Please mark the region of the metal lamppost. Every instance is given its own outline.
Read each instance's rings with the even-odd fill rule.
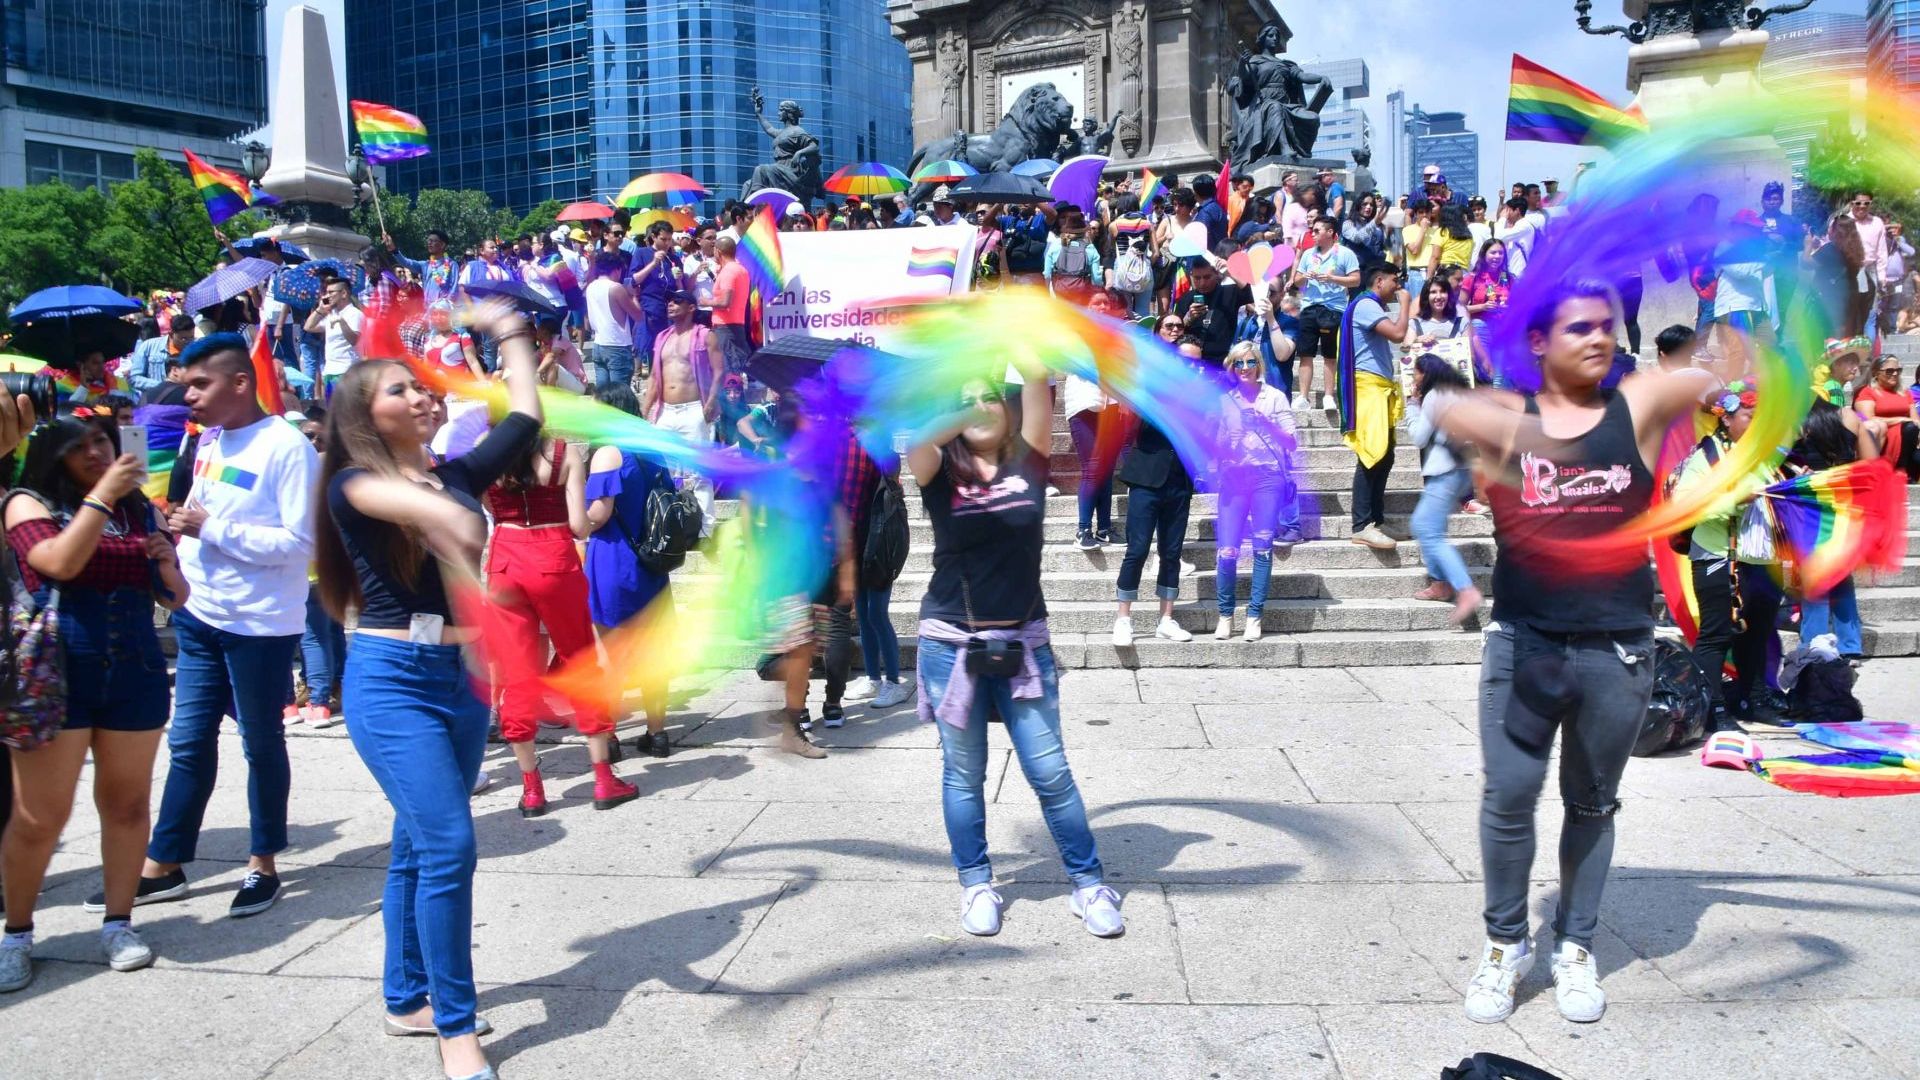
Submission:
[[[268,149],[257,140],[250,140],[243,146],[241,155],[243,172],[252,183],[258,184],[265,175],[270,166],[270,155]]]

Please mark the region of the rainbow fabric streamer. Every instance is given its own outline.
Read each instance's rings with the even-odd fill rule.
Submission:
[[[778,296],[785,287],[786,273],[779,235],[771,209],[762,209],[754,218],[742,236],[736,250],[736,258],[746,269],[753,286],[763,297]]]
[[[1143,170],[1142,175],[1140,198],[1141,213],[1151,212],[1154,199],[1167,196],[1167,188],[1165,182],[1150,170]]]
[[[210,165],[191,151],[183,149],[193,184],[205,203],[211,223],[217,226],[247,209],[250,204],[250,188],[248,182],[242,177]]]
[[[1784,480],[1761,491],[1774,513],[1778,554],[1795,564],[1799,596],[1822,597],[1862,565],[1890,571],[1899,569],[1905,549],[1906,487],[1904,475],[1898,475],[1886,458],[1874,458]]]
[[[1856,722],[1835,724],[1801,724],[1796,728],[1802,738],[1836,749],[1878,753],[1894,753],[1920,761],[1920,730],[1909,722],[1861,720]]]
[[[943,277],[952,280],[958,261],[958,249],[953,247],[925,248],[915,247],[911,249],[906,274],[912,277]]]
[[[1598,146],[1611,146],[1649,129],[1637,105],[1621,110],[1593,91],[1516,54],[1512,61],[1512,74],[1506,140]]]
[[[351,100],[350,107],[355,129],[366,158],[370,163],[383,164],[425,156],[430,152],[426,126],[418,117],[389,106],[361,100]]]

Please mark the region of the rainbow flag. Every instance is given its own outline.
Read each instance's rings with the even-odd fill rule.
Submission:
[[[1154,198],[1165,196],[1168,192],[1165,182],[1151,171],[1143,169],[1140,199],[1140,209],[1142,213],[1150,212]]]
[[[951,281],[954,275],[958,259],[958,249],[953,247],[921,248],[916,246],[911,249],[907,270],[907,276],[924,277],[944,277]]]
[[[424,156],[430,152],[425,124],[417,117],[389,106],[353,99],[350,106],[356,132],[366,158],[370,163],[382,164]]]
[[[765,296],[777,296],[785,287],[786,275],[778,232],[770,209],[762,208],[741,237],[737,245],[736,258],[746,268],[755,290]]]
[[[1755,774],[1775,785],[1796,791],[1832,797],[1857,797],[1920,794],[1920,760],[1894,752],[1838,751],[1830,753],[1762,759],[1749,765]]]
[[[1579,145],[1607,146],[1648,131],[1648,124],[1636,105],[1622,111],[1600,95],[1514,53],[1506,136],[1508,141],[1527,141]]]
[[[1897,571],[1905,549],[1906,482],[1885,458],[1873,458],[1787,479],[1768,486],[1760,493],[1773,510],[1778,554],[1795,565],[1799,595],[1822,597],[1861,565]]]
[[[251,203],[250,186],[244,178],[210,165],[191,151],[183,149],[193,183],[206,205],[211,223],[217,226],[248,208]]]
[[[262,409],[270,416],[278,416],[286,412],[282,371],[281,365],[272,352],[271,329],[263,325],[257,330],[250,354],[253,376],[256,382],[256,397]]]
[[[1234,191],[1232,184],[1232,167],[1230,157],[1224,161],[1216,185],[1216,198],[1226,213],[1228,235],[1232,234],[1245,210],[1245,200]]]

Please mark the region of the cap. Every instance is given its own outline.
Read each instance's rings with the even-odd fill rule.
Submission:
[[[1430,164],[1423,167],[1423,177],[1429,181],[1440,175],[1440,167],[1436,164]]]
[[[1751,227],[1757,229],[1765,227],[1757,212],[1751,209],[1741,209],[1734,214],[1731,220],[1731,224]]]
[[[1779,181],[1770,181],[1763,187],[1763,197],[1779,195],[1784,195],[1785,190],[1784,185]]]
[[[933,195],[932,200],[936,204],[944,202],[951,204],[952,200],[949,187],[943,184],[937,187]]]
[[[550,238],[556,242],[563,242],[569,239],[569,232],[565,226],[558,226],[549,234]]]
[[[666,297],[668,303],[677,302],[691,305],[697,303],[694,293],[688,290],[682,289],[669,292]]]
[[[1437,170],[1426,176],[1425,182],[1427,185],[1442,186],[1448,186],[1448,180],[1445,174]]]
[[[1750,764],[1764,759],[1764,754],[1756,741],[1746,734],[1734,732],[1716,732],[1708,739],[1701,753],[1700,761],[1703,766],[1747,771]]]
[[[1542,184],[1556,184],[1560,182],[1558,178],[1553,176],[1548,176],[1543,179]]]
[[[574,228],[568,233],[568,237],[575,242],[585,242],[590,238],[588,233],[583,228]]]

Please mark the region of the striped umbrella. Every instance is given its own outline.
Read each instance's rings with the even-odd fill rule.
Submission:
[[[685,174],[664,172],[643,175],[630,182],[615,199],[615,205],[635,210],[665,210],[687,207],[707,197],[708,191]]]
[[[244,293],[269,279],[281,268],[279,264],[258,257],[245,257],[233,263],[222,265],[190,288],[186,295],[185,310],[191,313],[217,306]]]
[[[916,183],[952,183],[976,174],[977,170],[964,162],[951,159],[944,159],[924,164],[913,173],[912,180]]]
[[[883,163],[868,162],[844,166],[833,174],[823,185],[828,191],[843,195],[873,196],[905,192],[913,183],[903,172]]]
[[[635,211],[630,215],[629,230],[636,235],[643,232],[654,223],[662,221],[669,223],[677,231],[685,231],[693,228],[696,223],[696,218],[692,211],[682,208],[672,209],[644,209]]]

